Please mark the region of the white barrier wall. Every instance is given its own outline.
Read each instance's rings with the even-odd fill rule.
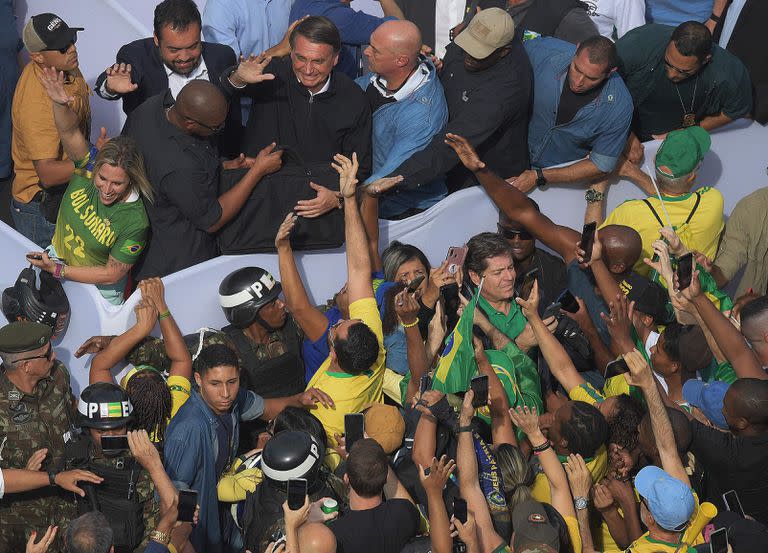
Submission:
[[[65,2],[50,0],[32,0],[26,6],[20,1],[18,15],[22,25],[29,15],[49,11],[58,12],[70,25],[86,27],[78,42],[81,67],[91,85],[102,69],[112,62],[119,46],[149,33],[155,1],[118,2],[114,0]],[[497,211],[482,189],[472,188],[453,195],[424,213],[403,221],[381,223],[381,243],[385,245],[395,239],[421,247],[433,264],[439,263],[450,246],[459,245],[478,232],[495,230]],[[728,214],[739,199],[753,190],[767,185],[765,147],[768,142],[768,129],[741,120],[713,134],[712,150],[703,163],[699,178],[699,184],[719,186],[725,198],[725,209]],[[259,265],[277,274],[277,256],[269,254],[221,257],[164,278],[168,303],[183,333],[191,332],[202,326],[220,327],[226,322],[217,302],[218,285],[223,276],[242,266]],[[93,286],[65,281],[64,286],[73,309],[68,331],[56,346],[57,355],[72,370],[76,391],[87,384],[87,357],[77,360],[73,355],[78,346],[91,335],[120,333],[134,322],[133,309],[139,298],[135,293],[122,307],[113,306],[104,301]],[[299,266],[312,299],[318,304],[331,297],[346,280],[345,258],[341,250],[297,254]],[[584,199],[582,186],[561,186],[532,192],[532,196],[546,214],[559,223],[579,229],[583,223]],[[0,222],[0,288],[11,286],[25,264],[24,253],[36,249],[34,245],[9,227]],[[121,125],[119,102],[106,102],[93,96],[94,129],[106,125],[111,135],[117,133]],[[610,188],[608,203],[609,210],[629,198],[641,197],[640,191],[629,182],[620,182]],[[651,159],[659,144],[650,142],[646,147],[646,159]],[[365,9],[373,0],[358,6],[360,0],[356,0],[355,7]]]

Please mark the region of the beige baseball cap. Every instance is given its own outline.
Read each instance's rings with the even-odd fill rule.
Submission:
[[[43,13],[31,17],[29,21],[25,24],[23,31],[23,42],[28,51],[32,53],[48,50],[57,50],[66,47],[77,40],[77,32],[84,28],[70,27],[58,16],[52,13]]]
[[[489,56],[496,50],[510,43],[514,36],[515,26],[512,17],[505,11],[499,8],[493,7],[482,10],[474,17],[466,28],[453,41],[474,59],[483,59]]]

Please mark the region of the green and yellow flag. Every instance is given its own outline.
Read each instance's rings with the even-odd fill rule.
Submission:
[[[453,331],[449,336],[434,373],[432,388],[447,393],[463,392],[469,389],[472,377],[477,374],[477,365],[474,357],[473,336],[473,329],[474,311],[479,295],[475,295],[464,309]]]

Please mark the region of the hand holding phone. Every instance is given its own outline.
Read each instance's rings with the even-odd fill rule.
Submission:
[[[127,435],[118,435],[116,436],[102,435],[100,441],[102,451],[114,451],[129,450],[129,447]]]
[[[35,260],[39,261],[43,259],[42,254],[36,253],[28,253],[30,254],[26,254],[26,256],[28,259]]]
[[[292,479],[288,480],[287,491],[287,500],[289,509],[293,511],[301,509],[305,503],[308,489],[307,480],[303,478],[296,479]]]
[[[728,545],[727,528],[723,527],[711,533],[709,538],[710,553],[727,553],[728,549]]]
[[[419,275],[410,281],[407,286],[408,293],[414,294],[419,288],[421,284],[425,279],[425,275]]]
[[[361,413],[352,413],[344,415],[345,446],[347,453],[351,452],[353,446],[355,442],[364,438],[364,415]]]
[[[735,490],[731,490],[724,493],[722,497],[726,510],[738,513],[742,516],[745,516],[745,513],[739,499],[737,492]]]
[[[594,243],[594,239],[597,226],[597,222],[593,222],[584,224],[581,239],[578,247],[585,252],[583,258],[582,263],[588,263],[591,259]]]
[[[463,499],[459,497],[454,497],[453,502],[453,516],[463,524],[466,524],[467,520],[467,502]]]
[[[679,258],[677,268],[678,290],[682,291],[688,288],[691,283],[693,271],[693,264],[694,260],[693,253],[690,252]]]
[[[487,405],[488,399],[488,375],[482,375],[472,378],[471,383],[471,389],[474,393],[472,404],[473,407],[478,408]]]
[[[568,289],[564,289],[559,296],[556,301],[556,302],[560,304],[561,308],[565,311],[573,314],[578,312],[580,308],[578,302],[573,294]]]
[[[468,252],[468,246],[463,246],[459,247],[450,247],[445,260],[449,263],[447,267],[449,274],[454,275],[459,267],[463,266],[465,260]]]
[[[198,492],[194,490],[179,490],[178,515],[178,522],[194,522],[194,516],[197,505]]]

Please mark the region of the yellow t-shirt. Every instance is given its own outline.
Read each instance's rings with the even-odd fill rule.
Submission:
[[[330,356],[325,360],[308,384],[308,388],[314,387],[323,390],[333,399],[336,406],[332,409],[319,405],[311,412],[322,422],[328,437],[329,447],[325,463],[332,468],[336,467],[339,461],[338,456],[332,449],[336,444],[334,434],[344,434],[344,414],[361,412],[369,403],[383,401],[383,388],[385,357],[382,325],[379,312],[374,297],[367,297],[351,303],[349,309],[351,319],[360,319],[375,333],[379,344],[379,355],[369,371],[359,375],[352,375],[345,372],[331,370]]]
[[[679,543],[664,542],[650,538],[648,531],[630,545],[626,551],[629,553],[695,553],[695,549],[693,546],[705,543],[702,533],[700,528],[696,536],[691,536],[691,528],[698,525],[694,524],[698,517],[701,516],[699,499],[696,493],[693,493],[695,505],[693,513],[690,518],[688,528]]]
[[[568,516],[564,516],[564,518],[573,549],[574,553],[582,553],[582,543],[578,521],[575,517]]]
[[[699,251],[711,259],[716,254],[720,236],[724,228],[723,209],[723,196],[717,189],[702,186],[696,192],[673,197],[662,196],[669,218],[687,249]],[[647,197],[648,202],[652,205],[662,224],[657,219],[643,200],[629,200],[616,207],[608,216],[603,226],[614,224],[628,226],[637,230],[642,239],[642,254],[633,268],[637,272],[644,276],[648,276],[652,270],[642,261],[644,257],[653,258],[652,243],[661,237],[659,228],[668,225],[658,197]],[[697,193],[700,198],[699,204],[689,222],[685,224],[696,203]]]
[[[13,129],[11,147],[15,173],[12,189],[13,198],[22,203],[28,203],[41,189],[39,185],[40,180],[34,167],[33,161],[45,159],[63,160],[68,159],[62,147],[59,135],[54,122],[52,102],[39,79],[42,69],[34,62],[29,62],[22,71],[14,93],[12,105],[12,121]],[[90,139],[90,90],[80,70],[77,69],[71,72],[64,86],[66,92],[74,98],[70,105],[77,115],[80,122],[79,127],[86,139]]]
[[[607,448],[603,445],[597,451],[594,457],[586,462],[587,468],[592,476],[594,482],[599,482],[604,478],[607,472],[608,464]],[[538,473],[535,478],[534,483],[531,489],[533,499],[540,502],[551,503],[551,494],[548,480],[544,473]]]
[[[593,405],[601,402],[605,400],[605,396],[601,392],[597,390],[588,382],[584,382],[584,383],[571,389],[568,394],[570,399],[574,401],[581,401]]]
[[[217,486],[218,500],[222,502],[233,503],[245,501],[247,492],[254,492],[257,486],[263,479],[263,473],[259,467],[248,468],[243,465],[245,459],[243,455],[234,460],[229,470],[222,475]]]

